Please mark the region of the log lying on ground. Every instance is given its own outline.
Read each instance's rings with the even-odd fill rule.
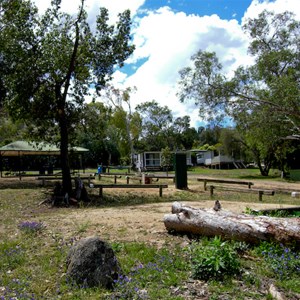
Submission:
[[[221,236],[226,239],[230,239],[252,243],[257,243],[262,240],[271,241],[277,241],[285,244],[288,243],[296,243],[299,247],[300,243],[300,218],[278,218],[263,216],[255,216],[243,214],[236,214],[232,212],[221,209],[217,211],[213,209],[197,209],[187,206],[178,202],[174,202],[172,206],[172,214],[168,214],[164,216],[164,222],[166,229],[170,232],[185,233],[189,233],[207,236]]]

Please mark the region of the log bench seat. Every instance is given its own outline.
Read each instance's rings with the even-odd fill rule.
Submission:
[[[211,182],[214,183],[232,184],[235,185],[247,185],[249,190],[250,188],[251,190],[251,186],[255,184],[253,183],[248,181],[234,180],[221,179],[203,178],[197,178],[197,181],[202,182],[204,182],[204,189],[206,192],[207,188],[207,183]]]
[[[49,176],[38,176],[37,179],[42,181],[42,185],[45,186],[45,182],[48,181],[57,181],[62,180],[62,176],[51,176],[47,175]],[[81,178],[79,179],[84,180],[88,180],[88,184],[90,184],[90,181],[95,179],[95,176],[91,175],[87,176],[71,176],[71,179]]]
[[[142,181],[142,177],[140,176],[127,176],[125,177],[126,179],[127,184],[131,183],[130,182],[130,180],[135,180],[140,182],[141,185]]]
[[[162,192],[163,188],[168,188],[168,185],[162,184],[90,184],[90,187],[93,188],[99,188],[99,195],[101,199],[103,196],[103,189],[106,188],[129,188],[136,189],[143,188],[141,189],[155,188],[159,189],[159,196],[162,197]]]
[[[239,192],[250,193],[254,193],[258,194],[259,200],[260,201],[262,201],[262,196],[265,195],[269,196],[273,196],[275,195],[275,191],[273,190],[257,189],[253,189],[247,188],[249,189],[244,188],[226,187],[222,186],[210,185],[209,188],[210,192],[210,196],[213,196],[215,188],[227,191]]]
[[[153,179],[156,179],[157,182],[159,179],[172,179],[175,184],[175,175],[148,175],[146,176]]]
[[[98,174],[98,179],[99,181],[102,177],[105,178],[113,178],[114,180],[114,184],[118,183],[117,182],[118,177],[119,179],[123,177],[121,175],[111,174]]]
[[[153,181],[158,182],[160,178],[161,179],[172,179],[174,183],[175,181],[175,176],[158,175],[154,175],[150,174],[152,175],[145,175],[145,178],[150,179]],[[126,180],[128,185],[130,181],[131,180],[135,180],[140,182],[141,184],[142,182],[142,176],[126,176]]]

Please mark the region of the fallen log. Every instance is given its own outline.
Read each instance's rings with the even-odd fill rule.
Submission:
[[[295,243],[300,247],[300,218],[278,218],[263,216],[255,216],[244,214],[238,214],[228,211],[220,209],[196,209],[177,202],[172,203],[172,213],[164,216],[164,222],[166,229],[170,232],[185,233],[189,233],[206,236],[221,236],[226,239],[230,239],[252,243],[257,243],[261,241],[277,241],[285,244],[290,243]]]

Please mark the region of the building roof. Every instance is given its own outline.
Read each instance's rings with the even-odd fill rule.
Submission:
[[[31,155],[59,155],[60,153],[60,149],[54,145],[44,142],[38,142],[16,141],[1,147],[0,148],[0,155],[3,156],[10,156]],[[73,147],[69,150],[76,153],[81,153],[88,152],[89,150],[85,148],[79,147]]]

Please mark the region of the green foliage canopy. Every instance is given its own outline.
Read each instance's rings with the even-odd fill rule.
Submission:
[[[231,117],[236,124],[247,145],[255,155],[257,161],[261,167],[262,174],[267,175],[275,157],[275,149],[282,143],[282,139],[289,135],[298,135],[300,131],[300,62],[299,58],[300,48],[300,23],[293,18],[293,14],[289,12],[278,14],[272,12],[264,11],[257,18],[247,20],[244,29],[251,39],[248,53],[254,57],[254,64],[247,67],[239,67],[232,78],[227,78],[215,53],[210,53],[199,50],[192,58],[193,66],[180,70],[179,95],[181,101],[193,100],[200,108],[199,113],[203,118],[222,119],[227,116]],[[260,164],[263,160],[265,167]]]
[[[49,9],[41,17],[32,2],[28,0],[3,0],[0,4],[0,79],[1,101],[5,103],[11,114],[17,119],[25,119],[31,126],[31,135],[55,140],[60,143],[64,191],[70,191],[71,185],[68,158],[68,144],[80,117],[80,113],[86,96],[90,95],[90,88],[94,87],[97,95],[110,79],[116,66],[122,67],[124,62],[134,50],[134,46],[130,44],[130,29],[131,23],[129,10],[125,11],[119,15],[119,20],[116,25],[109,25],[109,17],[107,9],[101,8],[97,17],[95,30],[91,29],[87,21],[87,15],[84,9],[85,0],[82,0],[76,15],[72,16],[60,11],[60,0],[53,0]]]

